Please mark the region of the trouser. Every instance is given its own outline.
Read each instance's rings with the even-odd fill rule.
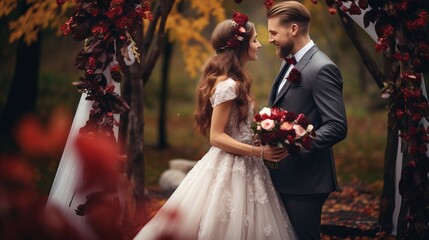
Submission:
[[[316,240],[320,239],[321,223],[321,217],[322,207],[329,195],[329,193],[300,195],[288,194],[280,193],[281,198],[285,207],[290,220],[299,239],[300,240]]]

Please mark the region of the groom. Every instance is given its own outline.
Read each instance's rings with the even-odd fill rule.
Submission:
[[[313,142],[310,150],[304,150],[297,154],[290,155],[278,163],[278,168],[269,170],[274,184],[279,192],[292,224],[300,240],[315,239],[320,239],[320,224],[322,207],[330,192],[338,190],[332,146],[345,138],[347,133],[346,113],[342,95],[343,86],[341,74],[337,66],[314,44],[309,35],[310,19],[310,12],[301,3],[294,1],[284,1],[274,5],[267,11],[269,38],[269,42],[276,46],[277,55],[286,60],[282,62],[281,69],[273,84],[269,99],[270,106],[280,107],[297,114],[302,113],[306,115],[315,128],[317,135]]]

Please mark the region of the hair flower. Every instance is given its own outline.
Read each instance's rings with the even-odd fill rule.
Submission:
[[[248,21],[248,16],[244,14],[237,12],[236,11],[233,15],[231,22],[232,26],[231,31],[231,36],[228,40],[225,46],[224,46],[219,49],[224,50],[229,48],[230,49],[234,49],[239,47],[242,46],[243,41],[245,38],[246,29],[244,27]]]
[[[241,26],[245,25],[248,21],[249,20],[248,16],[239,12],[235,12],[232,17],[234,22],[240,26]]]

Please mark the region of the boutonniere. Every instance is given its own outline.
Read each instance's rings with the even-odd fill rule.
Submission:
[[[293,68],[290,72],[287,78],[287,80],[293,83],[298,83],[301,79],[301,75],[300,71],[296,68]]]

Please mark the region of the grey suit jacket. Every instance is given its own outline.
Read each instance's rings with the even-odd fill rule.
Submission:
[[[343,86],[341,74],[337,66],[324,53],[319,50],[317,46],[313,46],[305,54],[295,66],[301,73],[301,81],[293,83],[289,81],[285,84],[277,95],[277,88],[283,77],[288,66],[283,62],[279,74],[275,80],[270,94],[269,105],[283,108],[296,113],[304,113],[313,125],[317,135],[313,142],[310,150],[302,150],[299,154],[290,155],[278,163],[278,169],[270,170],[271,176],[274,184],[277,190],[282,193],[295,194],[309,194],[326,193],[338,190],[332,146],[345,138],[347,133],[347,124],[345,108],[342,95]]]

